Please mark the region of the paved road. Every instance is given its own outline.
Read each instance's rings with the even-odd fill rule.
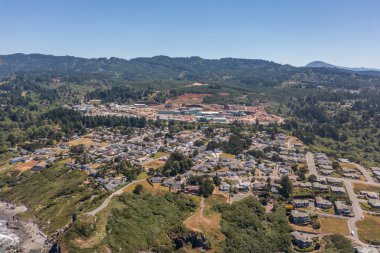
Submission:
[[[355,163],[356,166],[361,172],[364,176],[367,182],[371,183],[375,183],[374,179],[371,175],[371,173],[362,166],[360,165]]]
[[[147,179],[141,179],[139,180],[135,180],[126,185],[118,190],[114,192],[104,200],[104,202],[98,207],[92,211],[91,211],[85,214],[95,216],[96,214],[108,206],[109,203],[114,196],[121,195],[128,186],[135,183],[142,182]]]
[[[312,174],[317,176],[317,172],[316,167],[314,161],[314,157],[312,153],[311,152],[307,152],[306,157],[308,167],[309,171],[309,174],[312,175]]]
[[[346,180],[343,180],[344,183],[348,193],[349,197],[352,202],[352,207],[355,214],[355,216],[349,219],[348,223],[350,231],[350,234],[353,230],[354,234],[353,235],[351,234],[352,239],[358,244],[363,245],[368,245],[360,241],[358,234],[358,230],[356,226],[356,222],[360,220],[362,220],[363,214],[363,212],[360,206],[360,204],[357,198],[353,188],[352,183]]]

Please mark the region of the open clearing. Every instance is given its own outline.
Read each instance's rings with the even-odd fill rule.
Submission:
[[[344,167],[351,169],[357,169],[356,165],[353,163],[340,163],[341,166]]]
[[[222,153],[222,155],[221,153],[219,157],[223,158],[234,159],[236,156],[232,154],[224,153]]]
[[[155,160],[153,161],[152,161],[143,165],[144,168],[147,169],[151,168],[156,169],[157,169],[163,166],[166,163],[163,161]]]
[[[66,143],[69,147],[77,145],[82,144],[86,146],[92,146],[90,145],[99,146],[108,146],[109,144],[105,142],[102,142],[98,143],[94,141],[90,138],[83,137],[83,138],[76,139],[68,142]]]
[[[159,184],[151,184],[147,181],[149,180],[145,180],[141,182],[137,182],[130,185],[128,187],[124,189],[124,192],[128,193],[132,193],[135,188],[138,184],[141,184],[143,187],[143,191],[148,192],[153,194],[161,192],[165,192],[169,191],[169,188],[167,187],[162,186]]]
[[[202,199],[200,202],[199,207],[195,213],[189,217],[184,221],[184,225],[191,230],[202,233],[208,238],[213,245],[219,245],[225,238],[224,234],[221,231],[220,223],[221,219],[221,214],[214,212],[210,210],[213,204],[219,203],[223,203],[224,199],[223,195],[212,195],[206,200]],[[217,252],[217,247],[212,247],[214,248],[207,252]]]
[[[22,171],[30,170],[35,165],[39,162],[38,161],[32,160],[24,163],[20,163],[16,165],[15,169],[24,172]]]
[[[171,153],[163,152],[158,152],[156,153],[155,153],[153,157],[154,159],[158,159],[165,156],[167,156]]]
[[[349,235],[349,232],[348,223],[346,219],[342,219],[331,217],[319,217],[319,220],[321,224],[321,233],[326,234],[334,234]]]
[[[371,244],[380,244],[380,216],[369,215],[365,215],[365,219],[357,222],[356,224],[358,228],[358,234],[360,239]]]
[[[186,93],[186,94],[173,98],[167,100],[166,104],[170,104],[182,106],[182,104],[190,105],[195,104],[200,104],[202,103],[204,98],[210,95],[211,94],[198,94]]]
[[[375,192],[380,193],[380,187],[373,186],[371,185],[358,183],[355,183],[354,182],[353,187],[355,191],[355,192],[364,191],[371,191]]]

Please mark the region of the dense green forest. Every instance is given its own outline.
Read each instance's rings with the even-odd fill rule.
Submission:
[[[325,68],[299,68],[288,65],[283,65],[268,61],[260,60],[225,58],[218,60],[211,60],[194,57],[171,58],[166,56],[158,56],[150,58],[137,58],[129,60],[117,58],[105,58],[89,59],[67,56],[55,56],[35,54],[28,55],[20,54],[0,56],[0,78],[8,77],[16,73],[24,76],[35,77],[37,73],[40,79],[52,78],[70,82],[83,82],[90,79],[98,80],[98,85],[107,82],[114,82],[128,81],[132,82],[145,81],[175,80],[180,81],[184,80],[217,84],[225,84],[238,85],[242,87],[253,87],[257,86],[276,87],[283,85],[300,86],[316,86],[345,87],[356,88],[371,85],[379,85],[380,77],[368,75],[360,75],[355,72]]]
[[[284,128],[290,131],[297,136],[307,144],[311,145],[317,151],[323,151],[333,156],[340,157],[345,157],[364,164],[380,164],[380,98],[380,91],[375,89],[364,89],[359,93],[323,91],[318,91],[313,95],[288,102],[291,118],[285,123]]]

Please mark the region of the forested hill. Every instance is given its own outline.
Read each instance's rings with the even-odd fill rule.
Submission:
[[[67,56],[56,56],[37,54],[14,54],[0,56],[0,78],[6,78],[14,74],[22,75],[45,74],[52,77],[71,78],[75,76],[79,82],[88,79],[97,79],[117,81],[133,81],[171,80],[202,82],[218,84],[229,84],[245,86],[267,86],[271,87],[288,85],[295,86],[325,86],[354,88],[366,86],[380,85],[380,77],[369,75],[362,75],[358,73],[344,70],[324,68],[299,68],[288,65],[283,65],[263,60],[224,58],[216,60],[204,59],[197,57],[187,57],[173,58],[165,56],[158,56],[150,58],[137,58],[129,60],[117,58],[102,58],[90,59]]]

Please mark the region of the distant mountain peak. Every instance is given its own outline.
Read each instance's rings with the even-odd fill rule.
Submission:
[[[337,68],[337,66],[321,61],[315,61],[311,62],[304,67],[320,67],[333,68]]]
[[[338,66],[334,65],[321,61],[313,61],[306,65],[305,67],[318,68],[334,68],[346,70],[357,72],[370,71],[380,71],[380,69],[371,68],[357,67],[352,68],[348,67]]]

